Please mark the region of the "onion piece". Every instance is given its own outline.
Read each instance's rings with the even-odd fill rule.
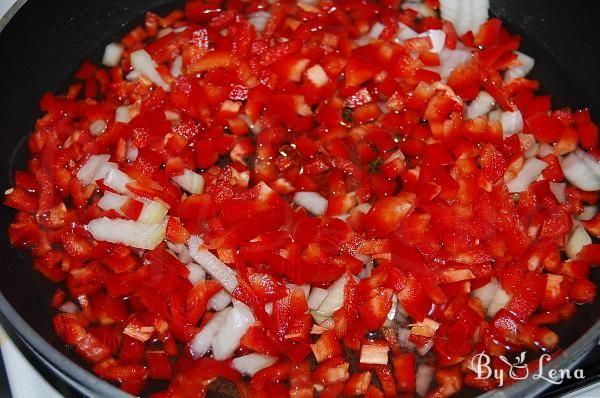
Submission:
[[[231,367],[236,370],[242,374],[247,375],[252,377],[257,372],[274,364],[277,360],[277,358],[270,356],[260,354],[256,353],[252,353],[233,359],[231,363]]]
[[[314,310],[318,309],[326,298],[328,294],[328,290],[317,287],[313,287],[310,292],[307,302],[309,309]]]
[[[550,145],[546,144],[542,144],[539,149],[538,152],[538,156],[542,158],[550,154],[553,154],[553,149]]]
[[[566,203],[566,183],[560,183],[550,182],[549,185],[550,189],[556,198],[558,202],[563,204]]]
[[[524,125],[522,116],[521,111],[517,110],[513,112],[507,112],[509,111],[502,112],[500,121],[501,121],[503,132],[504,137],[508,137],[516,133],[519,133],[523,131],[523,127]]]
[[[155,62],[149,54],[145,50],[141,49],[131,53],[130,58],[133,69],[147,78],[153,83],[160,87],[165,91],[170,91],[170,87],[164,80],[158,71],[156,70],[157,66]]]
[[[128,123],[131,121],[131,116],[130,112],[132,107],[125,105],[116,108],[115,113],[115,122]]]
[[[541,173],[548,165],[544,162],[536,158],[528,158],[522,168],[517,177],[507,182],[506,184],[508,188],[510,193],[518,193],[523,191],[527,189],[531,183],[537,180]]]
[[[129,145],[128,143],[126,154],[126,159],[130,162],[132,162],[136,160],[139,153],[139,152],[138,148]]]
[[[202,281],[206,279],[206,273],[203,268],[199,265],[194,263],[190,263],[186,265],[186,266],[189,272],[187,278],[192,285],[195,285]]]
[[[169,209],[162,203],[158,201],[147,200],[143,200],[144,204],[141,212],[139,216],[137,221],[148,224],[152,224],[159,223],[163,221]]]
[[[58,310],[64,313],[68,313],[73,314],[80,312],[80,310],[79,306],[72,301],[65,301],[64,303],[59,306]]]
[[[120,210],[121,208],[129,199],[127,196],[116,194],[109,191],[105,191],[103,196],[98,202],[98,207],[105,211],[112,210]]]
[[[202,194],[204,187],[204,178],[199,174],[192,171],[188,169],[184,169],[183,174],[171,177],[171,179],[184,190],[192,194]]]
[[[535,64],[535,59],[519,51],[514,51],[517,55],[517,60],[519,61],[520,65],[509,68],[505,73],[504,77],[504,81],[508,82],[513,79],[527,76],[533,68]]]
[[[490,307],[490,305],[499,286],[498,280],[495,278],[491,278],[490,282],[485,285],[480,287],[481,288],[476,289],[471,292],[471,296],[478,298],[481,304],[483,309],[486,310]]]
[[[106,121],[102,119],[98,119],[89,124],[89,129],[90,133],[94,136],[99,136],[103,134],[106,130],[108,125]]]
[[[192,235],[188,241],[189,253],[196,263],[200,265],[230,293],[236,288],[238,284],[236,272],[230,268],[209,251],[200,247],[203,243],[202,239],[196,235]]]
[[[600,190],[600,163],[590,154],[578,148],[576,151],[561,159],[560,164],[566,179],[576,187],[584,191],[595,191]]]
[[[478,33],[480,26],[488,20],[489,0],[440,0],[440,9],[442,18],[453,23],[457,33],[461,36],[470,31],[474,33]]]
[[[426,365],[422,364],[418,366],[415,376],[415,388],[417,393],[421,396],[425,396],[428,390],[432,380],[435,370],[433,367]]]
[[[227,307],[232,301],[232,297],[225,289],[221,290],[213,296],[211,298],[208,303],[208,306],[215,311],[219,311]]]
[[[335,311],[343,306],[344,302],[344,291],[347,280],[347,275],[343,275],[331,285],[327,290],[328,293],[325,299],[318,308],[318,312],[323,315],[327,316],[331,316]]]
[[[258,32],[264,31],[270,17],[270,13],[263,11],[258,11],[248,15],[247,18],[249,23],[254,26],[255,30]]]
[[[492,110],[495,105],[495,99],[488,93],[482,90],[475,99],[467,106],[466,111],[466,117],[469,119],[474,119],[478,117],[486,115]]]
[[[583,247],[593,243],[591,238],[583,226],[580,225],[575,228],[568,239],[565,249],[565,252],[570,259],[575,259]]]
[[[435,17],[436,13],[433,9],[426,4],[422,2],[418,1],[408,1],[401,4],[402,10],[411,9],[415,11],[419,14],[424,17]]]
[[[114,42],[108,44],[105,48],[102,59],[102,64],[110,67],[114,67],[118,65],[121,59],[123,51],[123,45]]]
[[[327,84],[329,80],[329,78],[324,69],[318,64],[317,64],[307,69],[306,74],[307,78],[317,87],[321,87]]]
[[[216,334],[212,341],[212,347],[213,357],[218,360],[224,360],[231,357],[235,351],[239,346],[241,339],[255,320],[252,311],[244,304],[238,301],[234,301],[233,308],[229,313],[226,320]]]
[[[321,216],[325,214],[327,209],[328,203],[327,199],[315,192],[297,192],[294,196],[294,203],[306,209],[312,214],[316,216]]]
[[[470,60],[472,56],[470,52],[463,50],[458,49],[454,50],[447,49],[445,48],[440,54],[440,65],[437,69],[439,72],[441,79],[441,81],[445,83],[450,75],[454,69]]]
[[[172,76],[176,78],[180,76],[182,72],[183,63],[183,59],[180,55],[176,57],[175,58],[171,66],[170,72]]]
[[[94,182],[94,175],[97,170],[104,164],[108,163],[111,155],[105,154],[101,155],[92,155],[88,158],[86,162],[78,171],[76,175],[78,179],[82,184],[86,185]]]
[[[104,217],[102,218],[94,219],[89,222],[86,228],[96,240],[124,244],[131,247],[150,250],[155,248],[164,240],[166,233],[166,222],[155,224],[146,224],[135,221],[122,219],[111,219]]]
[[[596,214],[597,214],[598,210],[597,206],[584,206],[583,208],[583,212],[579,214],[576,218],[579,220],[583,221],[587,221],[593,219]]]
[[[512,297],[505,291],[502,287],[498,286],[487,310],[488,317],[493,318],[498,311],[506,306],[510,301]]]
[[[200,331],[195,335],[190,344],[190,350],[193,358],[197,359],[206,354],[211,347],[213,338],[226,321],[233,308],[227,308],[222,311],[215,314]]]
[[[111,169],[104,178],[103,183],[108,187],[112,189],[121,194],[126,194],[130,193],[127,188],[127,184],[134,182],[124,173],[117,169]]]
[[[418,33],[406,25],[402,23],[399,23],[398,26],[399,26],[399,30],[397,35],[396,36],[395,41],[399,42],[400,43],[405,41],[406,40],[418,37]]]

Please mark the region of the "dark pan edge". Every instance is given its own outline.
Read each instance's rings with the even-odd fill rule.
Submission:
[[[74,387],[90,396],[131,397],[131,395],[104,381],[84,369],[61,353],[40,336],[15,310],[0,291],[0,323],[21,350],[26,350],[31,352],[58,376]],[[600,335],[600,319],[585,333],[545,367],[545,369],[573,369],[597,342]],[[527,379],[502,390],[496,390],[485,393],[480,397],[491,398],[533,396],[550,387],[550,383],[542,383],[535,380]],[[25,4],[27,0],[18,0],[0,20],[0,33],[21,7]]]
[[[0,291],[0,323],[6,332],[20,350],[29,352],[60,378],[73,387],[91,397],[97,396],[102,397],[130,398],[133,397],[109,383],[101,379],[84,369],[61,353],[40,336],[17,312]],[[27,0],[17,0],[0,20],[0,34],[6,26]]]

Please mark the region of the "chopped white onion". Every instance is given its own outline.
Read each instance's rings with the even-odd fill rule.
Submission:
[[[134,69],[135,70],[143,75],[147,78],[153,83],[160,87],[165,91],[170,91],[170,87],[164,80],[160,74],[156,69],[157,66],[155,62],[145,50],[141,49],[131,53],[131,64]]]
[[[431,52],[439,54],[444,49],[446,38],[446,33],[441,30],[433,29],[422,33],[417,36],[420,37],[429,37],[432,44]]]
[[[195,285],[202,281],[206,279],[206,273],[203,268],[199,265],[194,263],[190,263],[186,265],[186,266],[189,272],[189,273],[187,278],[192,285]]]
[[[120,210],[123,205],[130,199],[126,196],[113,193],[109,191],[105,191],[103,197],[99,200],[98,205],[101,209],[105,211],[112,210]]]
[[[507,112],[509,111],[502,112],[501,118],[500,120],[502,125],[504,137],[508,137],[516,133],[519,133],[523,131],[523,120],[521,112],[518,109],[513,112]]]
[[[550,145],[546,144],[541,144],[538,151],[538,156],[542,158],[550,154],[553,154],[553,149]]]
[[[101,119],[98,119],[89,124],[89,129],[90,133],[94,136],[98,136],[103,134],[106,130],[108,125],[107,124],[105,120]]]
[[[183,59],[182,56],[177,56],[173,61],[170,71],[171,75],[176,78],[180,76],[182,72],[183,63]]]
[[[562,170],[567,180],[576,187],[584,191],[595,191],[600,190],[600,163],[590,154],[578,148],[576,151],[571,153],[560,161]]]
[[[317,287],[313,287],[311,290],[307,301],[309,309],[314,310],[318,309],[326,298],[328,294],[328,290]]]
[[[523,154],[526,159],[537,156],[539,149],[539,145],[536,140],[534,136],[530,134],[519,133],[518,136],[520,143],[520,145],[524,152]]]
[[[422,364],[418,366],[415,376],[415,389],[417,393],[421,396],[425,396],[428,390],[434,375],[435,370],[433,367],[426,365]]]
[[[190,344],[190,350],[193,358],[197,359],[205,355],[211,347],[213,338],[226,321],[233,308],[227,308],[215,314],[199,332],[195,335]]]
[[[80,308],[74,302],[70,301],[65,302],[59,306],[58,310],[64,313],[68,313],[72,314],[80,312]]]
[[[513,79],[527,76],[533,68],[535,64],[535,59],[523,53],[516,51],[518,61],[520,65],[509,68],[505,73],[504,80],[508,82]]]
[[[426,4],[419,1],[408,1],[401,4],[401,8],[405,10],[407,9],[411,9],[415,11],[422,16],[427,17],[434,17],[436,14],[435,10],[434,10]]]
[[[137,70],[132,70],[132,71],[128,73],[125,77],[127,81],[132,82],[136,81],[138,79],[142,76],[142,73]]]
[[[318,312],[326,316],[331,316],[335,311],[343,306],[344,302],[344,291],[347,280],[347,275],[342,275],[339,279],[334,282],[327,290],[327,297],[323,301],[319,307]]]
[[[173,32],[173,29],[169,27],[161,29],[160,29],[157,34],[157,38],[159,39]]]
[[[512,297],[505,291],[502,287],[498,286],[487,310],[488,317],[493,318],[498,311],[506,306],[510,301]]]
[[[255,30],[258,32],[264,31],[270,17],[270,13],[263,11],[258,11],[253,13],[252,13],[247,16],[249,23],[254,26]]]
[[[192,194],[202,194],[204,187],[204,178],[199,174],[195,172],[185,168],[183,174],[172,177],[172,180],[183,189],[188,192]]]
[[[560,183],[550,182],[549,185],[550,185],[550,189],[556,198],[558,202],[563,204],[566,203],[566,184],[564,183]]]
[[[528,158],[525,162],[522,168],[517,177],[507,182],[506,184],[508,188],[510,193],[518,193],[523,191],[527,189],[530,184],[537,180],[543,170],[547,167],[547,163],[544,162],[536,158]]]
[[[119,193],[124,194],[130,193],[127,188],[127,184],[134,182],[127,176],[128,175],[117,169],[111,169],[106,175],[103,182],[106,186],[114,190]]]
[[[598,211],[598,207],[596,206],[584,206],[584,208],[583,212],[578,215],[577,218],[578,220],[585,221],[591,220],[596,215]]]
[[[358,259],[357,255],[360,256],[364,256],[363,259],[366,257],[369,260],[365,261],[361,260],[365,263],[365,265],[362,270],[357,276],[360,279],[366,279],[370,277],[372,273],[373,267],[373,263],[370,258],[371,257],[363,255],[357,254],[353,256]]]
[[[235,271],[230,268],[209,251],[206,249],[200,247],[203,243],[202,239],[194,234],[188,241],[189,253],[196,263],[200,265],[218,282],[230,293],[237,287],[238,283]]]
[[[499,286],[498,280],[495,278],[491,278],[490,282],[485,285],[480,287],[481,288],[476,289],[471,292],[471,296],[479,299],[483,309],[487,310],[489,307]]]
[[[109,43],[105,48],[102,59],[102,64],[110,67],[114,67],[118,65],[121,59],[123,51],[123,46],[118,43]]]
[[[252,311],[244,304],[238,301],[234,301],[233,308],[229,313],[226,320],[217,332],[212,341],[212,349],[213,357],[218,360],[224,360],[231,357],[235,351],[239,346],[241,339],[255,320]]]
[[[307,78],[317,87],[321,87],[328,83],[329,78],[324,69],[318,64],[316,64],[309,68],[306,72]]]
[[[474,119],[478,117],[486,115],[492,110],[495,105],[495,99],[488,93],[482,90],[475,99],[467,106],[466,111],[466,117],[469,119]]]
[[[115,122],[128,123],[131,121],[131,117],[130,113],[131,107],[126,105],[124,105],[116,108],[115,115]]]
[[[126,154],[126,159],[131,162],[135,161],[136,160],[139,153],[139,152],[138,148],[131,146],[128,143]]]
[[[274,364],[277,360],[277,358],[261,354],[256,353],[252,353],[233,359],[231,363],[231,367],[236,370],[242,374],[247,375],[252,377],[257,372]]]
[[[76,175],[78,179],[82,184],[86,185],[94,182],[94,175],[99,168],[103,165],[109,162],[110,155],[106,154],[100,155],[92,155],[88,158],[86,162],[78,171]]]
[[[447,82],[448,78],[454,69],[470,60],[472,56],[470,52],[463,50],[458,49],[452,50],[444,48],[440,55],[440,66],[436,68],[440,75],[442,82]]]
[[[230,294],[226,290],[222,289],[217,293],[213,296],[211,298],[208,303],[208,306],[215,311],[219,311],[227,307],[232,302],[232,298]]]
[[[440,9],[442,18],[453,23],[457,33],[461,36],[471,30],[474,34],[478,32],[480,27],[488,18],[489,0],[440,0]]]
[[[131,247],[150,250],[155,248],[164,240],[166,233],[166,222],[155,224],[146,224],[135,221],[122,219],[111,219],[104,217],[97,219],[91,220],[86,228],[96,240],[114,243],[120,243]]]
[[[418,37],[418,33],[406,25],[402,23],[398,23],[399,29],[399,31],[395,39],[395,41],[400,42],[402,42],[406,40]]]
[[[565,252],[570,259],[575,259],[583,247],[592,243],[592,239],[591,238],[583,226],[579,225],[572,232],[568,240],[565,248]]]
[[[152,224],[159,223],[163,221],[169,209],[162,203],[158,201],[148,200],[143,199],[143,203],[144,202],[142,210],[139,216],[137,221],[148,224]]]
[[[321,216],[325,214],[327,209],[328,203],[327,199],[315,192],[297,192],[294,196],[294,203],[304,208],[312,214],[316,216]]]

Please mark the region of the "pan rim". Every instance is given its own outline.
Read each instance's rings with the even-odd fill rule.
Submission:
[[[63,354],[48,342],[27,323],[9,302],[0,290],[0,323],[12,339],[18,339],[17,344],[20,350],[26,349],[55,374],[67,383],[78,390],[90,396],[107,396],[121,398],[128,398],[132,396],[97,376]],[[593,346],[597,345],[600,334],[600,319],[598,319],[588,330],[545,366],[546,370],[557,369],[572,370],[581,362]],[[534,380],[530,377],[506,388],[487,392],[478,396],[482,398],[505,398],[537,395],[552,385],[544,380]],[[0,34],[27,1],[28,0],[17,0],[0,19]]]
[[[15,341],[17,347],[22,351],[24,346],[45,366],[62,380],[77,390],[91,397],[104,397],[129,398],[134,397],[93,374],[60,352],[47,341],[27,323],[8,301],[2,292],[0,292],[0,323],[7,333]],[[28,0],[17,0],[0,20],[0,34],[21,8]]]

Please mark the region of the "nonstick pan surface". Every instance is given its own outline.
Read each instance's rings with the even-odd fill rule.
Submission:
[[[1,158],[0,189],[11,187],[13,171],[24,166],[27,155],[24,142],[40,114],[38,102],[44,92],[64,89],[75,69],[84,59],[98,60],[105,44],[119,37],[142,18],[147,9],[160,13],[181,5],[183,1],[147,0],[116,0],[96,1],[72,0],[50,1],[20,0],[0,23],[0,69],[0,154]],[[533,76],[541,81],[543,91],[552,94],[555,106],[590,107],[595,121],[600,120],[600,53],[596,47],[600,41],[600,14],[592,1],[572,0],[568,2],[548,0],[492,0],[492,12],[505,21],[511,30],[524,36],[522,49],[537,60]],[[48,303],[53,290],[49,283],[31,269],[29,259],[22,253],[11,248],[5,232],[14,214],[9,208],[0,205],[0,247],[2,255],[0,266],[0,321],[10,335],[30,358],[41,362],[83,394],[90,396],[127,397],[119,389],[99,379],[79,365],[76,356],[59,342],[53,331]],[[572,319],[558,329],[565,351],[551,365],[557,368],[574,367],[596,343],[600,334],[600,299],[592,304],[582,307]],[[504,390],[485,394],[500,397],[534,396],[550,385],[540,380],[526,380]],[[231,396],[231,392],[226,387],[210,395],[221,397]],[[595,281],[600,282],[600,273],[595,270]],[[466,395],[476,395],[473,391],[465,391]]]

